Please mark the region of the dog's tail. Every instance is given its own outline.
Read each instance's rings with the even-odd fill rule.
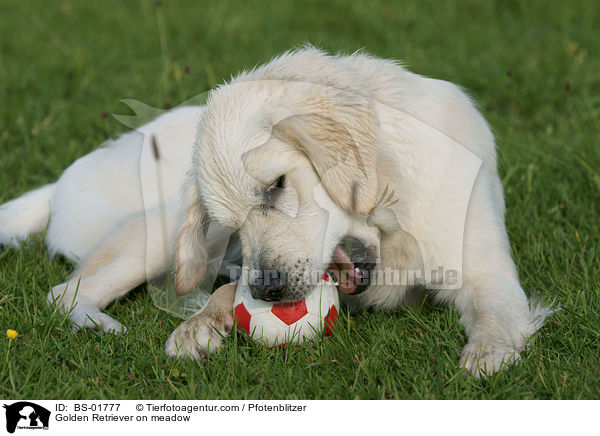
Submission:
[[[20,241],[27,239],[30,235],[42,232],[45,228],[48,222],[50,211],[50,200],[54,194],[55,184],[49,184],[29,192],[0,206],[0,245],[10,245],[17,246]]]

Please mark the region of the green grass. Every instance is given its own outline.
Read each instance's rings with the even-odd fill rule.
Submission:
[[[68,321],[45,305],[47,289],[65,278],[72,266],[59,258],[50,261],[40,237],[21,250],[7,249],[0,252],[0,329],[18,329],[19,337],[10,343],[3,332],[0,338],[0,398],[272,398],[600,398],[600,268],[600,37],[600,8],[596,2],[466,1],[344,2],[301,2],[221,1],[199,5],[196,1],[130,2],[110,1],[0,2],[0,203],[58,177],[68,164],[126,128],[105,114],[130,112],[118,101],[131,97],[157,107],[173,106],[205,91],[237,71],[255,65],[284,50],[307,41],[328,49],[349,52],[362,47],[376,55],[404,60],[415,72],[455,82],[469,90],[496,131],[507,203],[507,225],[523,285],[531,293],[557,302],[562,308],[534,338],[521,364],[483,380],[464,377],[456,366],[466,337],[454,310],[427,306],[399,310],[393,314],[365,313],[350,318],[344,313],[334,337],[315,346],[270,350],[238,338],[227,339],[225,349],[205,362],[172,361],[163,354],[163,344],[179,321],[154,307],[143,286],[109,307],[107,313],[126,324],[130,333],[119,338],[91,330],[72,335]]]

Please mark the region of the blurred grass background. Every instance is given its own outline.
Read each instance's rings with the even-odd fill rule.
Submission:
[[[555,300],[562,308],[535,337],[521,364],[481,381],[464,377],[456,365],[466,338],[454,310],[427,306],[383,314],[343,315],[334,337],[313,347],[267,350],[238,338],[229,339],[224,351],[203,362],[172,362],[163,354],[163,343],[179,321],[153,307],[143,287],[108,308],[109,313],[128,327],[129,335],[117,338],[90,330],[72,336],[67,320],[47,309],[44,298],[50,286],[62,281],[72,266],[60,259],[49,261],[40,237],[23,250],[5,249],[0,252],[0,329],[18,329],[18,339],[0,338],[0,398],[418,398],[598,398],[600,394],[600,273],[599,268],[600,214],[600,5],[595,1],[340,1],[129,1],[0,1],[0,203],[56,178],[75,159],[95,148],[101,141],[127,130],[109,115],[130,113],[119,101],[128,97],[165,109],[204,92],[244,68],[249,68],[305,41],[332,51],[352,52],[360,48],[380,57],[400,59],[418,73],[454,82],[469,90],[496,132],[507,203],[507,224],[524,288],[548,301]]]

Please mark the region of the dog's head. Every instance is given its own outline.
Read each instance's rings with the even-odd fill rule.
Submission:
[[[377,262],[379,250],[379,230],[368,223],[368,215],[375,207],[378,186],[376,169],[378,158],[377,122],[374,109],[367,96],[334,87],[311,83],[287,81],[243,81],[225,86],[213,92],[200,125],[188,188],[191,192],[186,220],[178,240],[176,288],[179,295],[188,292],[201,280],[205,268],[206,254],[202,247],[201,223],[210,218],[239,231],[244,265],[249,272],[249,284],[255,298],[273,301],[291,301],[305,297],[325,271],[331,271],[345,294],[356,294],[368,289],[370,273]]]

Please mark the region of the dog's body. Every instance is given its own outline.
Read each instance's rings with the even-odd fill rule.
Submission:
[[[241,241],[243,264],[250,277],[263,270],[276,271],[275,283],[254,284],[255,297],[272,300],[291,300],[303,297],[311,288],[307,276],[317,276],[333,268],[354,278],[339,285],[349,306],[392,309],[417,297],[419,288],[428,288],[436,300],[456,306],[469,339],[460,362],[474,373],[497,371],[503,363],[515,359],[548,313],[545,309],[531,310],[520,286],[504,226],[504,201],[497,168],[494,140],[489,127],[465,94],[453,84],[416,75],[395,64],[361,54],[331,57],[311,47],[285,55],[232,81],[212,92],[206,107],[180,108],[140,128],[143,138],[132,132],[75,162],[58,181],[0,207],[0,243],[11,243],[43,229],[50,216],[47,239],[51,252],[61,252],[79,264],[70,281],[54,287],[48,298],[67,308],[76,303],[70,317],[80,326],[96,324],[109,332],[122,329],[118,322],[99,311],[140,283],[164,273],[173,252],[176,258],[176,291],[185,295],[203,279],[207,258],[204,223],[213,220],[238,231]],[[232,327],[231,308],[235,286],[225,286],[215,293],[205,308],[177,329],[166,344],[168,355],[197,357],[220,346],[222,334],[227,334]],[[378,270],[419,272],[420,282],[386,282],[359,286],[356,274],[373,274]],[[365,253],[359,263],[341,242],[350,240]],[[151,138],[154,134],[161,149],[158,161],[152,156]],[[443,280],[434,280],[429,272],[452,273]]]

